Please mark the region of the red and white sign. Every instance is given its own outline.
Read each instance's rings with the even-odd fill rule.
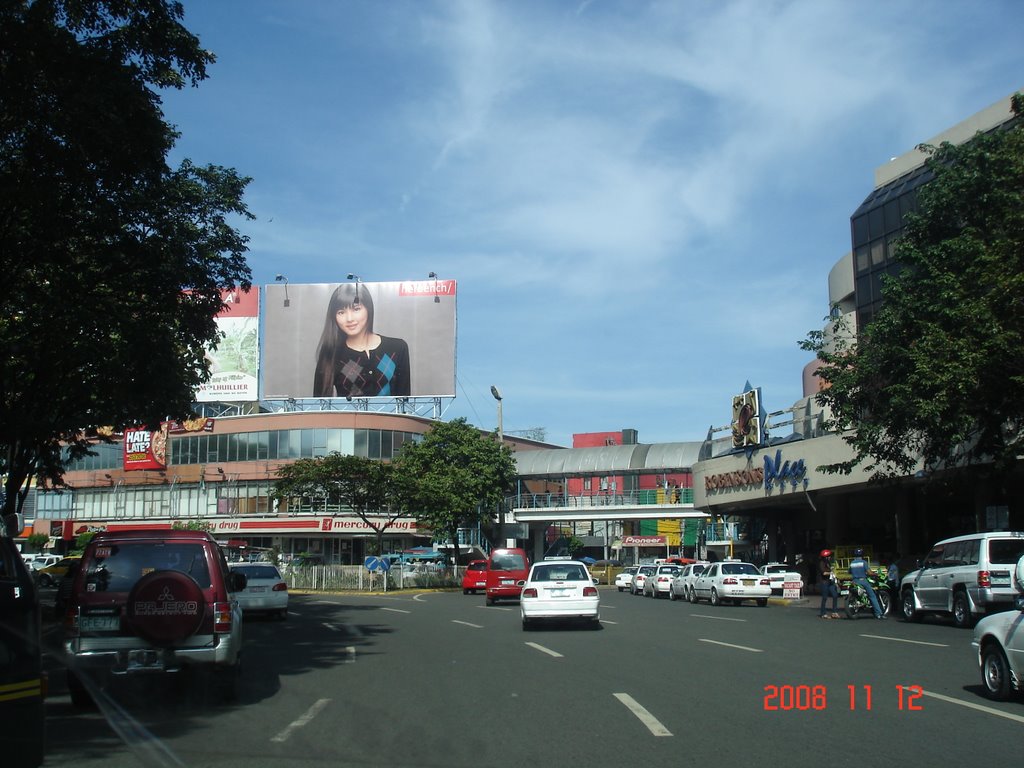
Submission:
[[[656,546],[667,546],[667,536],[640,536],[628,535],[623,537],[623,546],[637,546],[641,547]]]
[[[124,431],[123,446],[123,467],[124,471],[137,470],[158,470],[165,469],[167,465],[167,439],[166,424],[159,430],[153,431],[143,428],[129,428]]]

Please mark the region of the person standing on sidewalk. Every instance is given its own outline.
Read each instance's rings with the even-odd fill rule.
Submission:
[[[834,572],[834,565],[832,560],[833,552],[828,549],[823,549],[820,553],[819,566],[818,566],[821,601],[819,612],[819,618],[838,618],[838,600],[839,592]],[[830,596],[832,600],[832,613],[827,613],[827,601]]]
[[[867,561],[863,556],[863,551],[857,548],[854,552],[854,558],[851,562],[849,568],[852,581],[865,590],[871,603],[874,613],[876,619],[884,619],[885,617],[875,592],[871,585],[867,579],[868,574],[871,570]]]

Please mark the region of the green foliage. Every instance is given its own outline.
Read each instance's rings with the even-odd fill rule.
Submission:
[[[376,549],[381,552],[384,532],[403,514],[403,505],[397,495],[398,487],[395,482],[393,465],[384,462],[334,452],[323,457],[301,459],[279,469],[271,496],[279,502],[297,499],[322,500],[331,505],[349,507],[376,533]]]
[[[0,265],[5,281],[0,303],[0,465],[6,489],[4,515],[17,512],[34,476],[60,487],[65,458],[84,455],[98,431],[189,416],[195,388],[209,378],[205,349],[219,337],[215,322],[222,288],[251,286],[245,257],[247,239],[231,223],[251,217],[241,198],[249,180],[228,169],[184,162],[175,170],[165,162],[177,136],[160,111],[159,89],[199,84],[213,58],[181,24],[182,5],[165,0],[50,0],[0,3]]]
[[[89,531],[80,534],[76,537],[74,547],[67,553],[70,555],[82,555],[90,540],[96,535],[96,531]]]
[[[438,422],[426,433],[421,441],[406,444],[395,463],[405,507],[417,518],[420,524],[434,531],[435,539],[457,542],[457,529],[481,523],[491,524],[491,513],[511,489],[516,473],[515,463],[510,449],[491,435],[485,435],[461,418],[450,422]]]
[[[36,552],[42,552],[44,547],[49,541],[49,535],[42,533],[33,533],[27,538],[26,542],[30,549]]]
[[[998,473],[1013,467],[1024,447],[1024,306],[1024,127],[1019,118],[1009,129],[978,136],[964,144],[928,148],[934,179],[919,190],[919,212],[911,216],[895,255],[903,269],[884,283],[884,306],[854,340],[842,321],[834,321],[828,334],[812,333],[801,346],[815,352],[822,364],[818,375],[829,385],[817,398],[832,411],[834,428],[849,430],[843,437],[856,451],[853,460],[828,467],[831,471],[848,472],[861,463],[877,477],[901,475],[914,470],[920,460],[926,470],[961,468],[983,462]],[[1019,117],[1023,101],[1018,96],[1013,100]]]

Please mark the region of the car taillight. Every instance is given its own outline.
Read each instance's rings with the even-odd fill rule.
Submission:
[[[527,598],[534,598],[538,597],[538,592],[536,588],[527,588],[522,591],[522,597]]]
[[[287,591],[288,588],[286,583],[282,582],[276,584],[272,587],[272,591]]]
[[[760,585],[765,586],[770,586],[771,584],[771,580],[767,578],[765,578],[760,580]]]
[[[986,588],[991,587],[991,576],[990,572],[986,570],[981,570],[983,571],[978,571],[977,578],[977,582],[979,587]]]
[[[225,602],[216,602],[213,604],[214,624],[214,633],[230,633],[232,625],[232,616],[231,603]]]
[[[595,597],[599,594],[596,588],[591,586],[592,587],[584,587],[583,594],[584,597]]]
[[[738,584],[738,580],[734,577],[728,577],[723,580],[723,585],[734,585]]]
[[[660,582],[668,582],[672,579],[670,577],[662,576],[658,578],[659,583]]]

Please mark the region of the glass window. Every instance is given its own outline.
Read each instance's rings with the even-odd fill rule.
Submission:
[[[367,457],[374,459],[379,459],[381,456],[381,430],[368,430],[368,442]]]
[[[862,244],[869,239],[868,226],[868,218],[865,214],[852,219],[853,243],[856,246]]]
[[[884,207],[884,224],[886,233],[890,233],[899,230],[901,226],[900,209],[898,198],[887,202]]]
[[[1010,565],[1015,564],[1024,554],[1024,539],[1015,538],[1013,539],[993,539],[989,541],[989,560],[991,564]]]
[[[327,432],[327,453],[342,452],[342,429],[329,429]]]
[[[353,455],[363,457],[368,457],[368,439],[367,430],[359,429],[355,431],[355,442]]]
[[[342,432],[342,440],[341,453],[344,455],[355,455],[355,430],[351,429],[344,429]]]
[[[327,449],[327,430],[324,428],[317,428],[312,430],[313,438],[313,456],[320,457],[326,455]]]
[[[299,431],[301,436],[301,449],[300,456],[304,458],[311,458],[314,454],[314,441],[313,430],[305,429]]]
[[[855,252],[855,267],[857,273],[862,273],[870,269],[870,249],[865,245],[857,248]]]
[[[255,458],[258,460],[266,460],[269,456],[269,433],[265,431],[254,433],[256,452]]]
[[[885,233],[884,226],[884,219],[883,208],[880,206],[875,208],[868,213],[869,223],[869,236],[873,239],[882,237]]]
[[[885,241],[881,239],[874,241],[871,245],[871,263],[874,268],[884,263],[885,253]]]
[[[380,458],[385,460],[389,460],[393,458],[393,440],[396,433],[388,430],[381,431]]]

